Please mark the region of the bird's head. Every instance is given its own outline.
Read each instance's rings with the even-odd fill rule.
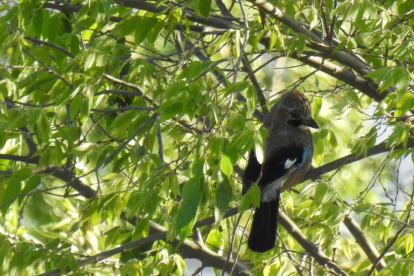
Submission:
[[[297,127],[306,128],[306,127],[319,128],[318,124],[315,122],[311,116],[311,108],[309,100],[304,96],[304,94],[297,90],[293,90],[289,92],[284,94],[276,104],[272,107],[271,111],[267,116],[264,123],[266,127],[270,127],[275,121],[285,122],[293,126]]]

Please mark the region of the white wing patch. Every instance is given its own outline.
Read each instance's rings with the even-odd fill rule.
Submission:
[[[284,168],[287,169],[288,169],[296,162],[296,158],[293,160],[287,159],[285,162]]]

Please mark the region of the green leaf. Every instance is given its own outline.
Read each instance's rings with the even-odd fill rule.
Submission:
[[[7,127],[14,128],[19,128],[27,124],[28,118],[27,114],[26,114],[25,110],[13,109],[9,109],[11,110],[7,110],[5,114],[7,117],[6,121],[4,123],[9,126]]]
[[[10,5],[6,4],[2,4],[0,7],[0,12],[1,12],[5,10],[10,9]]]
[[[149,32],[146,38],[147,38],[147,42],[152,46],[159,37],[160,32],[164,29],[165,26],[165,22],[160,20],[155,24],[155,25]]]
[[[195,176],[185,183],[183,189],[182,195],[183,199],[183,203],[179,209],[177,215],[176,222],[175,226],[177,230],[179,230],[190,224],[195,219],[198,207],[201,197],[201,192],[200,185],[201,181],[199,176]]]
[[[350,260],[352,260],[352,249],[351,251],[349,243],[346,239],[342,238],[341,237],[341,242],[342,250],[347,258]]]
[[[77,55],[80,51],[80,44],[78,39],[75,35],[71,34],[70,37],[70,42],[69,49],[72,54]]]
[[[319,17],[316,9],[315,6],[312,5],[310,11],[311,9],[311,14],[310,12],[309,16],[311,20],[310,27],[311,30],[315,28],[317,25],[319,28],[320,22]]]
[[[276,44],[277,38],[277,34],[275,32],[271,32],[270,34],[269,43],[269,52],[273,49]]]
[[[228,177],[230,177],[233,170],[232,165],[232,164],[229,157],[225,155],[222,155],[220,162],[220,170]]]
[[[39,37],[41,37],[42,28],[43,20],[43,14],[42,9],[38,9],[40,10],[37,10],[33,18],[32,19],[33,26],[36,34]]]
[[[251,145],[251,142],[253,138],[254,132],[250,131],[245,131],[241,133],[234,135],[231,139],[230,144],[228,144],[227,148],[224,154],[228,156],[233,165],[234,164],[236,163],[239,155],[239,150],[244,148],[247,145],[250,149]]]
[[[45,247],[48,248],[58,248],[61,240],[59,238],[55,238],[51,240],[45,244]]]
[[[410,254],[413,251],[414,247],[414,238],[412,233],[408,233],[410,234],[405,235],[405,250],[406,254]]]
[[[389,236],[390,232],[391,229],[394,223],[388,219],[384,219],[379,223],[379,227],[380,239],[386,242]]]
[[[84,53],[84,66],[86,70],[90,69],[94,67],[96,63],[96,59],[97,55],[96,52],[91,51],[87,51],[85,52]]]
[[[242,31],[237,30],[233,32],[235,34],[232,43],[233,41],[233,46],[232,48],[234,57],[237,58],[239,58],[240,54],[240,32]]]
[[[331,191],[329,184],[323,181],[321,182],[319,182],[315,190],[314,200],[314,204],[317,206],[320,206],[325,203],[329,201],[329,199],[331,196]]]
[[[79,111],[80,110],[83,99],[82,95],[79,94],[75,96],[71,102],[70,105],[69,111],[70,117],[72,120]]]
[[[134,38],[135,36],[135,44],[136,46],[141,44],[145,39],[151,31],[157,24],[158,23],[158,19],[154,17],[142,17],[139,23],[139,28],[136,28]]]
[[[78,263],[74,255],[72,254],[68,254],[66,255],[68,259],[67,261],[68,261],[69,268],[73,271],[77,271],[78,269]]]
[[[244,130],[245,126],[245,118],[241,114],[237,113],[228,118],[226,126],[236,132],[241,132]]]
[[[139,220],[136,224],[131,238],[133,240],[137,240],[144,237],[147,237],[149,233],[150,227],[149,220],[147,219],[141,219],[143,220]]]
[[[214,62],[206,61],[195,61],[185,68],[177,78],[182,79],[187,79],[187,81],[190,81],[197,77],[198,77],[203,73],[208,70],[213,63]]]
[[[204,170],[205,160],[204,158],[198,158],[198,159],[194,161],[191,170],[191,172],[193,176],[201,178],[204,174]]]
[[[20,182],[32,176],[32,171],[31,169],[27,167],[24,167],[20,169],[12,176],[13,178],[12,182],[13,181],[20,181]]]
[[[4,194],[2,195],[0,205],[2,205],[2,209],[1,210],[3,214],[4,215],[7,211],[9,207],[10,206],[15,202],[14,198],[19,194],[21,190],[22,182],[23,181],[28,178],[32,175],[32,172],[30,168],[24,167],[19,170],[12,175],[7,181],[6,187],[4,191]]]
[[[301,54],[302,54],[306,47],[306,41],[305,37],[300,35],[301,36],[298,36],[295,42],[296,50],[297,51],[296,55],[299,56]]]
[[[55,14],[50,17],[48,25],[48,41],[51,42],[55,42],[60,31],[61,25],[61,15],[59,14]]]
[[[398,95],[398,97],[396,105],[395,116],[401,116],[405,115],[406,112],[414,108],[414,96],[412,92],[409,92],[407,91],[401,95],[402,96]]]
[[[317,164],[319,165],[322,163],[324,155],[324,140],[320,139],[316,139],[314,143],[314,157]]]
[[[315,118],[316,118],[320,111],[322,106],[322,98],[320,97],[314,97],[312,103],[312,117]]]
[[[49,93],[52,98],[57,99],[63,98],[62,97],[62,95],[66,95],[68,92],[70,95],[71,91],[69,91],[69,87],[60,79],[58,79],[54,84]]]
[[[216,221],[219,221],[224,214],[227,210],[229,206],[232,196],[232,187],[230,184],[228,177],[225,175],[220,175],[219,177],[219,181],[216,189],[215,204],[215,215]]]
[[[233,83],[226,87],[226,88],[224,91],[224,96],[226,96],[234,92],[238,92],[239,93],[243,91],[249,87],[250,86],[250,82],[248,81],[239,81],[234,83]]]
[[[25,193],[28,193],[37,188],[41,183],[40,177],[37,175],[35,175],[29,178],[29,179],[25,181],[24,189],[22,191],[23,195]]]
[[[113,31],[114,34],[119,37],[124,37],[134,32],[138,29],[140,29],[136,27],[140,25],[140,20],[141,18],[137,16],[133,16],[125,18],[123,20],[116,25]]]
[[[179,8],[172,8],[167,16],[167,20],[165,25],[167,33],[164,40],[164,46],[166,45],[169,37],[173,32],[175,30],[175,26],[181,21],[182,14],[182,10]]]
[[[330,144],[330,145],[333,149],[337,149],[338,147],[338,143],[336,137],[335,132],[334,132],[331,130],[329,130],[328,140]]]
[[[219,229],[215,229],[213,228],[208,234],[206,241],[206,244],[210,244],[209,245],[214,247],[219,248],[223,245],[223,233]]]
[[[38,123],[35,125],[35,129],[37,137],[38,138],[40,143],[47,143],[49,142],[50,126],[49,121],[48,121],[46,116],[42,110]]]
[[[205,17],[205,18],[209,18],[210,12],[211,10],[212,0],[199,0],[198,3],[198,9],[199,13]]]
[[[110,124],[109,129],[113,129],[112,133],[116,138],[120,138],[125,137],[129,134],[126,131],[130,125],[133,120],[137,117],[138,112],[134,110],[129,110],[117,116],[114,121]]]
[[[242,213],[248,209],[249,209],[252,204],[255,207],[259,207],[260,205],[260,200],[261,192],[260,188],[256,185],[252,185],[247,192],[243,197],[239,207],[239,213]]]
[[[159,109],[162,115],[161,120],[167,120],[182,112],[184,106],[183,102],[174,100],[170,100],[164,102]]]
[[[397,145],[403,143],[403,144],[405,148],[409,137],[410,129],[410,127],[402,123],[400,123],[400,124],[394,127],[393,131],[389,137],[387,143],[387,147],[389,147],[394,144]]]
[[[410,76],[406,69],[400,66],[396,66],[394,67],[384,67],[370,73],[364,76],[367,77],[374,78],[379,85],[379,89],[381,93],[393,84],[399,89],[396,91],[401,91],[407,88],[410,81]]]

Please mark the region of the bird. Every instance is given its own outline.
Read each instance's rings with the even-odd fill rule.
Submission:
[[[248,246],[251,251],[258,252],[265,252],[273,248],[276,242],[277,222],[279,207],[279,201],[281,192],[290,188],[301,182],[304,176],[311,166],[313,151],[313,144],[312,135],[308,127],[319,128],[319,126],[311,116],[311,109],[310,102],[303,93],[297,90],[293,90],[284,94],[265,117],[263,125],[270,129],[265,146],[263,163],[260,164],[253,149],[249,152],[249,158],[242,178],[243,188],[242,193],[245,194],[251,186],[257,183],[261,191],[260,202],[260,207],[256,208],[254,213],[248,240]]]

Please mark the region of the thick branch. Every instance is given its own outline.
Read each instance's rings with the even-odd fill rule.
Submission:
[[[33,157],[33,159],[30,155],[26,156],[21,156],[9,154],[0,154],[0,159],[15,161],[29,163],[37,164],[39,161],[39,157]]]
[[[315,169],[309,170],[305,177],[304,181],[308,179],[317,177],[322,175],[328,172],[339,168],[343,166],[366,158],[372,156],[382,153],[390,151],[385,142],[371,147],[367,149],[367,155],[365,156],[363,155],[351,154],[319,167]],[[407,148],[414,148],[414,139],[409,139],[407,143]],[[402,144],[398,144],[394,149],[402,149],[404,148]]]
[[[329,39],[325,40],[321,32],[317,30],[310,30],[309,27],[285,14],[275,6],[264,0],[247,0],[257,6],[260,10],[268,14],[283,24],[296,32],[304,35],[315,43],[307,44],[311,48],[326,54],[329,58],[334,60],[345,66],[350,67],[362,76],[363,76],[373,71],[370,65],[367,63],[359,56],[341,51],[342,50],[337,51],[338,42]],[[383,93],[386,95],[392,91],[390,88]]]
[[[116,248],[106,251],[100,253],[82,260],[77,260],[77,266],[80,267],[90,264],[98,263],[98,262],[108,258],[112,256],[132,249],[141,246],[149,244],[161,239],[165,239],[166,233],[161,232],[150,236],[136,240],[137,241],[130,242]],[[38,275],[38,276],[42,276],[61,275],[61,269],[55,269]],[[68,267],[65,272],[73,271]]]
[[[139,239],[110,250],[102,252],[98,254],[82,260],[77,261],[78,268],[89,264],[93,264],[108,258],[116,254],[122,253],[138,247],[153,243],[158,240],[163,240],[174,246],[179,246],[178,249],[183,258],[198,258],[203,264],[203,266],[209,266],[221,269],[230,274],[232,270],[235,275],[250,275],[248,268],[240,261],[235,264],[232,260],[226,261],[228,260],[207,248],[189,240],[184,240],[183,244],[179,245],[180,238],[178,237],[171,241],[166,241],[167,232],[168,230],[164,227],[150,220],[150,225],[156,232],[148,237]],[[56,269],[39,275],[37,276],[43,276],[58,275],[61,273],[60,269]],[[69,272],[72,270],[68,267],[65,272]]]
[[[340,268],[337,264],[332,261],[313,243],[309,240],[306,236],[283,212],[279,212],[278,221],[287,231],[306,251],[309,254],[320,264],[327,267],[327,268],[332,270],[336,273],[340,275],[349,275],[345,271]]]
[[[201,261],[204,266],[210,267],[214,267],[222,270],[232,275],[251,275],[248,268],[244,264],[243,262],[239,261],[235,264],[233,260],[226,258],[212,251],[205,246],[199,244],[191,241],[186,238],[183,243],[178,248],[182,257],[187,258],[195,258]],[[168,229],[150,220],[150,226],[160,232],[167,233]],[[170,244],[174,246],[178,246],[180,240],[177,236],[173,241],[166,241]]]
[[[323,252],[319,250],[317,246],[310,241],[307,237],[287,216],[287,215],[280,211],[279,214],[278,221],[295,240],[305,249],[308,254],[316,260],[323,266],[325,266],[330,269],[341,275],[349,275],[344,271],[337,265],[328,258]],[[215,217],[213,216],[208,218],[201,220],[196,223],[194,227],[196,228],[204,226],[211,225],[215,223]],[[235,215],[239,212],[237,208],[232,208],[226,212],[223,218],[227,218]]]
[[[218,28],[227,29],[240,29],[240,26],[229,21],[216,17],[212,15],[207,19],[204,17],[196,15],[195,12],[188,9],[182,9],[182,16],[190,21],[191,21]],[[149,3],[145,1],[139,0],[118,0],[117,3],[121,5],[133,8],[149,11],[156,13],[160,13],[164,12],[168,14],[170,7],[163,5],[159,5],[156,3]]]
[[[356,75],[356,74],[350,71],[346,71],[341,67],[333,63],[326,60],[325,58],[313,56],[310,54],[302,54],[296,57],[292,56],[294,58],[308,65],[320,70],[325,73],[350,85],[361,91],[361,92],[378,102],[382,101],[386,95],[385,93],[380,94],[372,83],[365,79]]]
[[[77,178],[73,176],[72,172],[64,168],[61,168],[51,164],[43,167],[38,168],[34,170],[33,171],[34,174],[51,174],[57,178],[65,182],[83,196],[88,199],[93,198],[96,194],[96,192],[89,186],[84,184]]]
[[[344,70],[341,66],[335,64],[329,61],[325,57],[316,56],[316,53],[308,52],[304,52],[299,55],[292,54],[290,57],[298,60],[335,78],[340,80],[349,85],[356,88],[369,97],[373,99],[378,102],[382,101],[386,97],[387,93],[382,93],[380,94],[377,90],[377,86],[371,82],[357,75],[351,71]],[[270,36],[264,36],[260,41],[263,46],[268,47],[270,42]]]
[[[368,239],[356,221],[349,214],[347,215],[346,215],[343,221],[345,225],[355,239],[356,241],[368,257],[370,261],[374,264],[379,260],[380,254],[373,244]],[[386,267],[386,262],[382,259],[381,259],[377,266],[378,271]]]

